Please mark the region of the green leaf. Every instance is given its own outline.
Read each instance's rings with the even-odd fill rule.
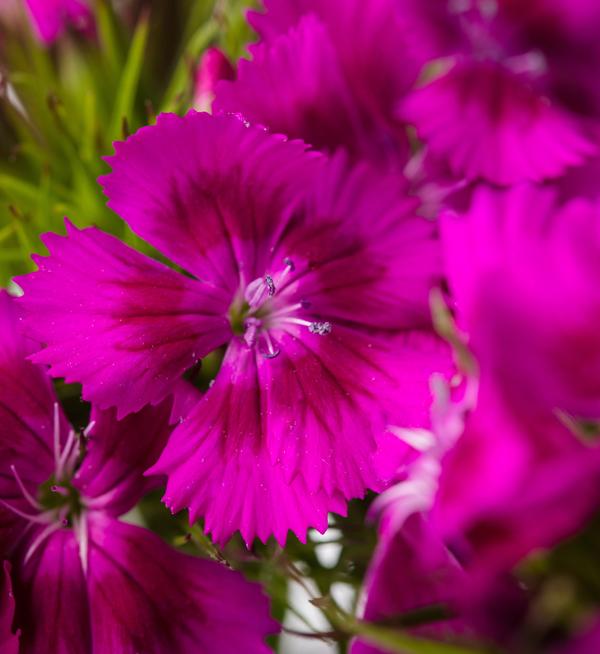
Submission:
[[[382,648],[391,654],[484,654],[484,650],[438,641],[427,640],[409,635],[406,633],[365,622],[355,621],[355,626],[352,631],[355,635],[360,636],[372,644]]]
[[[122,126],[124,118],[130,126],[134,123],[133,116],[133,110],[143,64],[149,29],[149,22],[147,14],[143,14],[140,19],[136,28],[119,85],[110,126],[110,132],[111,140],[119,140],[122,136]]]
[[[179,63],[176,68],[162,102],[161,111],[166,112],[173,112],[181,108],[183,98],[185,97],[186,91],[191,90],[191,79],[190,64],[193,65],[199,58],[202,53],[218,33],[218,25],[214,19],[210,19],[207,23],[198,28],[198,29],[191,38],[187,46],[184,54],[180,59]]]
[[[109,0],[98,0],[96,4],[96,21],[98,28],[99,37],[105,57],[106,63],[114,79],[117,79],[120,71],[122,58],[117,21],[113,8]]]

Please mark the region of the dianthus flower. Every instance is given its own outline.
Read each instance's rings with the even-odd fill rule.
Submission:
[[[182,118],[168,114],[116,147],[116,155],[108,160],[114,171],[102,179],[110,206],[142,237],[190,274],[182,274],[132,250],[116,239],[93,228],[80,231],[69,225],[67,238],[46,235],[49,258],[36,258],[40,271],[21,278],[29,331],[46,346],[33,360],[51,365],[51,374],[82,382],[84,396],[103,408],[117,405],[119,417],[162,400],[183,373],[212,351],[226,345],[222,366],[211,388],[174,433],[153,471],[169,476],[165,501],[174,511],[188,506],[192,520],[204,515],[207,529],[221,542],[239,528],[247,542],[273,534],[283,543],[290,528],[303,539],[308,525],[325,530],[328,511],[344,511],[345,501],[379,484],[371,459],[389,407],[428,403],[427,381],[405,383],[405,361],[412,376],[419,354],[411,345],[413,330],[429,330],[428,294],[439,273],[434,225],[413,215],[414,202],[407,200],[399,179],[375,176],[365,167],[349,169],[341,157],[329,160],[298,143],[247,125],[233,117],[214,117],[193,112]]]
[[[93,34],[94,29],[93,15],[87,0],[25,0],[33,25],[40,40],[47,44],[51,44],[59,38],[68,27],[72,27],[84,33]]]
[[[552,38],[541,38],[541,25],[548,25],[533,9],[533,5],[549,7],[554,2],[516,3],[511,1],[460,3],[437,1],[433,12],[431,4],[401,0],[407,21],[412,24],[431,65],[423,78],[427,81],[399,104],[399,117],[414,125],[433,159],[444,163],[455,177],[470,181],[482,179],[499,185],[510,185],[523,181],[540,181],[561,176],[568,167],[579,165],[598,148],[590,123],[598,123],[600,103],[595,106],[586,89],[595,84],[596,76],[584,71],[595,70],[600,60],[600,48],[576,39],[567,28],[568,20],[556,23],[564,27],[552,33]],[[562,3],[562,13],[572,17],[580,3]],[[589,15],[596,35],[600,22],[600,11]],[[574,60],[585,63],[576,74]]]
[[[456,328],[453,338],[465,376],[463,392],[448,392],[438,379],[430,429],[396,431],[397,435],[419,452],[400,469],[400,481],[377,498],[373,507],[380,512],[380,541],[368,574],[364,617],[378,620],[443,603],[458,619],[426,625],[428,635],[464,637],[467,629],[508,646],[516,625],[525,615],[526,596],[509,574],[517,563],[534,550],[552,546],[581,527],[600,504],[600,453],[592,427],[585,424],[600,417],[600,344],[594,327],[600,306],[599,281],[600,216],[597,199],[569,199],[565,191],[522,186],[506,192],[479,187],[468,210],[442,215],[442,239]],[[353,652],[376,652],[364,643],[357,643]]]
[[[298,3],[287,0],[270,0],[265,3],[267,13],[249,12],[249,21],[261,37],[261,42],[250,47],[252,61],[240,60],[237,81],[218,84],[214,111],[239,112],[247,119],[294,138],[300,138],[319,149],[330,152],[343,148],[352,158],[368,160],[379,167],[403,168],[410,154],[405,124],[396,116],[396,106],[416,81],[419,67],[411,55],[409,34],[395,0],[304,0]]]
[[[420,635],[436,638],[464,636],[467,631],[467,623],[453,615],[460,597],[460,591],[468,580],[467,574],[446,546],[428,515],[434,500],[443,457],[463,431],[463,407],[471,403],[474,390],[472,384],[463,389],[461,401],[452,401],[447,383],[440,375],[431,378],[434,392],[430,429],[396,429],[394,435],[414,451],[414,456],[406,457],[398,471],[399,480],[375,500],[370,511],[379,517],[379,541],[369,566],[365,582],[365,594],[362,618],[371,621],[390,619],[414,612],[441,609],[445,611],[430,624],[416,625],[413,630]],[[380,654],[383,650],[358,639],[351,649],[352,654]]]
[[[5,566],[0,601],[0,644],[22,654],[57,654],[124,653],[170,654],[194,652],[267,654],[268,649],[263,639],[273,628],[267,600],[256,586],[220,564],[190,556],[172,549],[150,531],[118,520],[119,516],[131,509],[154,482],[142,476],[144,469],[156,459],[169,433],[170,399],[117,422],[114,410],[102,411],[92,407],[92,421],[81,436],[70,428],[55,398],[46,372],[25,359],[29,347],[16,331],[17,317],[13,299],[1,291],[0,295],[0,556],[13,564],[10,577]],[[14,623],[20,632],[18,650],[9,625],[16,604]],[[15,602],[8,596],[11,576]]]
[[[599,282],[600,218],[598,202],[581,199],[558,202],[553,191],[524,186],[505,192],[479,189],[469,210],[461,216],[449,211],[442,219],[446,262],[458,323],[478,363],[479,390],[476,404],[466,419],[464,432],[444,462],[434,514],[444,536],[465,561],[490,570],[508,570],[533,549],[550,546],[575,531],[597,507],[600,500],[600,454],[593,428],[585,425],[600,418],[600,346],[595,325],[600,306]]]

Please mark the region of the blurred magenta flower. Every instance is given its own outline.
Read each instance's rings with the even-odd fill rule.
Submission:
[[[215,117],[191,112],[184,119],[168,114],[116,147],[116,155],[108,160],[114,171],[102,180],[110,205],[142,237],[191,274],[183,275],[131,250],[111,236],[94,229],[79,231],[69,225],[67,238],[47,235],[50,258],[36,258],[40,272],[21,278],[30,332],[47,345],[34,359],[51,365],[52,374],[82,381],[84,396],[102,407],[117,405],[119,417],[161,400],[180,376],[209,352],[226,345],[222,367],[211,389],[174,433],[154,470],[169,476],[165,501],[175,511],[188,506],[192,520],[204,515],[206,528],[222,543],[238,528],[247,542],[273,534],[283,543],[290,528],[302,539],[309,525],[325,530],[329,511],[344,512],[346,500],[380,484],[372,459],[390,407],[429,403],[428,384],[404,383],[403,361],[408,360],[410,374],[419,369],[411,342],[413,331],[430,332],[428,293],[440,277],[434,225],[413,215],[414,202],[407,199],[400,179],[376,176],[364,167],[349,169],[341,157],[331,161],[307,150],[303,143],[268,134],[233,117]]]
[[[559,205],[552,191],[524,186],[503,193],[484,188],[477,191],[469,210],[463,215],[445,214],[442,223],[447,268],[459,324],[480,367],[478,400],[466,420],[464,433],[444,464],[434,512],[444,536],[470,565],[472,561],[489,570],[508,570],[533,549],[550,546],[577,530],[596,508],[600,497],[600,451],[592,437],[587,439],[575,420],[596,420],[600,415],[600,345],[594,325],[600,310],[599,278],[600,216],[597,203],[578,199]]]
[[[268,653],[264,637],[276,628],[268,614],[268,603],[257,586],[219,564],[176,552],[150,531],[116,519],[132,508],[155,481],[143,477],[144,470],[156,459],[169,433],[170,399],[117,422],[114,410],[102,411],[92,408],[92,421],[82,437],[70,428],[53,394],[50,380],[42,369],[24,359],[31,347],[17,333],[17,311],[12,300],[4,291],[0,295],[0,424],[0,552],[13,563],[12,577],[16,601],[16,625],[21,628],[19,653],[25,654],[99,651],[121,653],[136,651],[160,654],[192,651]],[[9,618],[11,609],[2,597],[2,627]],[[3,589],[11,582],[4,577]]]
[[[60,37],[69,26],[91,36],[95,31],[93,14],[87,0],[25,0],[33,26],[40,40],[46,44],[50,44]]]
[[[365,584],[366,600],[362,618],[369,621],[382,621],[442,607],[453,607],[467,578],[466,574],[445,546],[438,534],[423,514],[417,513],[411,515],[401,529],[388,529],[389,525],[384,526],[380,534],[380,541],[370,564]],[[434,616],[430,614],[430,619],[410,629],[416,634],[435,639],[464,638],[469,632],[467,624],[460,618]],[[351,648],[351,654],[384,654],[385,650],[358,639]]]
[[[464,212],[446,211],[442,218],[442,241],[459,336],[474,355],[464,383],[451,392],[442,380],[436,379],[430,429],[397,431],[397,435],[416,451],[399,469],[399,481],[376,499],[373,508],[380,516],[380,541],[371,565],[366,588],[365,618],[381,620],[442,602],[458,619],[454,627],[446,621],[426,625],[430,637],[459,638],[475,633],[508,646],[525,614],[526,596],[508,575],[519,561],[537,549],[551,546],[577,531],[596,509],[600,500],[600,449],[591,436],[588,441],[575,420],[597,420],[600,415],[600,344],[594,326],[600,311],[599,275],[600,217],[597,200],[568,199],[556,190],[523,186],[505,192],[481,186]],[[363,644],[356,644],[354,652],[377,652]]]
[[[221,83],[217,88],[215,111],[239,112],[247,119],[294,138],[301,138],[318,149],[330,152],[343,148],[354,159],[366,159],[377,166],[402,169],[410,154],[406,125],[396,116],[396,106],[416,81],[419,67],[411,55],[409,35],[395,0],[326,0],[304,0],[298,3],[287,0],[272,0],[265,3],[268,11],[264,14],[250,12],[249,19],[261,37],[261,43],[250,47],[252,61],[240,60],[237,81]]]
[[[587,62],[580,70],[595,69],[600,59],[600,49],[579,43],[573,44],[565,29],[556,34],[556,38],[544,41],[533,31],[524,30],[522,21],[516,20],[511,2],[437,3],[437,12],[430,11],[429,4],[403,0],[407,18],[424,49],[423,59],[428,63],[424,83],[399,105],[399,117],[413,124],[434,159],[440,159],[447,164],[454,176],[470,181],[482,179],[499,185],[510,185],[523,181],[540,181],[558,177],[570,167],[582,164],[597,148],[593,127],[600,117],[600,111],[582,107],[591,103],[581,97],[583,77],[579,75],[578,95],[569,94],[561,81],[574,57],[570,51],[577,50],[576,58]],[[596,12],[596,33],[600,23],[600,12]],[[519,3],[529,8],[533,3]]]

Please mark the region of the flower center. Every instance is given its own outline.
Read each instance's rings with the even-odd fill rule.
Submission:
[[[275,358],[280,352],[274,332],[281,330],[287,331],[293,326],[306,327],[311,334],[322,336],[329,334],[333,328],[330,322],[310,319],[310,301],[298,298],[298,283],[295,275],[296,267],[292,260],[286,257],[283,261],[284,267],[276,273],[267,273],[246,285],[243,284],[240,292],[230,307],[230,322],[234,333],[242,337],[249,347],[255,347],[265,359]]]
[[[79,545],[81,563],[85,572],[87,568],[87,558],[88,538],[85,500],[73,485],[72,480],[81,458],[80,436],[71,428],[61,449],[59,408],[57,402],[54,407],[54,471],[48,480],[39,486],[36,497],[27,489],[14,465],[10,467],[12,473],[23,498],[30,508],[27,512],[10,503],[0,500],[0,504],[29,523],[29,527],[37,525],[40,530],[29,546],[25,558],[25,562],[31,559],[36,550],[57,530],[68,527],[72,529]],[[93,428],[93,421],[84,432],[84,437]]]
[[[71,524],[74,518],[81,515],[84,507],[79,491],[71,485],[69,478],[58,482],[53,475],[48,480],[39,487],[38,494],[38,503],[40,504],[42,511],[54,511],[65,522]]]

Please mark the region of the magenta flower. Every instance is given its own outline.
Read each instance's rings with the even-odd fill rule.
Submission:
[[[268,649],[262,638],[275,627],[268,615],[268,603],[257,587],[219,564],[179,553],[150,531],[117,520],[118,516],[132,508],[152,482],[141,474],[156,459],[169,433],[170,399],[117,422],[114,411],[92,410],[92,421],[81,437],[70,428],[53,396],[49,380],[41,369],[25,360],[26,345],[17,334],[14,303],[4,291],[0,295],[0,526],[0,552],[13,563],[12,578],[16,601],[15,623],[20,629],[20,654],[83,652],[99,652],[164,654],[176,652],[267,653]],[[3,592],[0,608],[0,639],[5,638],[12,608]],[[5,575],[1,586],[5,590],[11,581]]]
[[[53,43],[68,27],[72,27],[82,32],[90,34],[94,34],[94,21],[92,12],[87,0],[25,0],[33,25],[40,40],[47,44]]]
[[[521,187],[505,193],[480,188],[467,215],[446,215],[442,221],[447,264],[460,328],[464,331],[480,368],[477,404],[467,418],[464,433],[444,464],[435,510],[441,530],[468,562],[475,559],[488,569],[509,569],[532,549],[549,546],[575,531],[597,506],[600,499],[600,451],[575,422],[600,417],[600,346],[594,324],[600,308],[598,255],[600,251],[598,204],[578,199],[559,206],[551,191]]]
[[[369,568],[365,589],[364,618],[370,620],[396,620],[415,611],[444,610],[434,622],[410,627],[415,633],[439,640],[467,641],[475,637],[507,645],[517,623],[525,615],[526,603],[524,593],[505,570],[495,568],[491,571],[474,565],[456,540],[445,540],[437,522],[431,518],[431,509],[437,493],[442,461],[465,431],[466,420],[477,399],[477,380],[469,379],[458,387],[451,386],[438,375],[431,380],[436,395],[431,410],[431,430],[421,429],[404,430],[396,434],[418,454],[399,469],[400,481],[380,495],[371,507],[379,516],[379,541]],[[360,640],[353,645],[352,654],[378,654],[383,651]],[[473,471],[467,467],[462,469],[463,476],[469,476]]]
[[[505,193],[482,187],[475,192],[470,208],[462,214],[447,211],[442,217],[442,238],[459,339],[464,338],[458,358],[468,373],[463,391],[450,393],[437,381],[430,430],[403,430],[396,433],[419,454],[400,469],[401,480],[382,494],[372,506],[381,513],[380,541],[368,575],[365,616],[375,619],[389,618],[417,607],[442,601],[460,619],[445,626],[456,637],[464,628],[506,645],[526,611],[526,597],[509,575],[516,564],[532,551],[553,545],[576,531],[596,511],[600,498],[600,449],[575,420],[600,417],[600,346],[594,324],[600,308],[599,278],[600,218],[597,200],[557,200],[558,192],[524,186]],[[355,652],[378,651],[357,643]],[[413,538],[417,524],[422,524],[420,538]],[[398,566],[400,556],[411,561],[410,565]]]
[[[399,179],[377,178],[365,168],[349,170],[340,157],[332,161],[306,150],[306,146],[246,126],[236,118],[190,113],[184,118],[167,115],[116,147],[111,173],[102,180],[110,205],[141,236],[191,274],[185,276],[127,248],[116,239],[92,228],[81,231],[67,225],[68,237],[45,236],[51,256],[37,259],[39,271],[21,279],[29,331],[47,346],[33,359],[50,364],[52,374],[82,381],[84,396],[102,408],[118,406],[119,417],[164,398],[181,375],[212,350],[227,345],[222,366],[213,386],[174,433],[153,472],[169,475],[165,502],[175,511],[188,506],[192,520],[204,515],[207,529],[221,542],[239,528],[246,541],[272,534],[282,543],[289,528],[303,538],[309,525],[325,530],[328,511],[344,511],[346,500],[380,484],[371,459],[391,405],[428,403],[427,387],[404,384],[403,360],[410,358],[410,370],[417,368],[409,331],[429,328],[428,292],[439,276],[433,224],[414,216]]]
[[[252,61],[240,60],[237,81],[218,84],[214,111],[239,112],[247,119],[294,138],[301,138],[315,147],[329,152],[344,148],[354,159],[367,159],[378,166],[403,167],[410,155],[405,124],[396,117],[396,106],[416,81],[419,68],[409,53],[409,37],[395,0],[304,0],[298,3],[287,0],[273,0],[266,3],[267,14],[250,13],[249,20],[262,37],[262,42],[251,47]]]
[[[505,8],[506,3],[456,6],[450,12],[450,2],[442,13],[434,16],[424,10],[414,10],[415,3],[409,1],[408,19],[412,18],[418,34],[427,34],[424,40],[432,58],[451,56],[437,66],[440,73],[415,91],[399,105],[399,117],[413,124],[433,158],[444,161],[456,177],[470,180],[483,180],[502,185],[510,185],[523,181],[539,181],[558,177],[569,167],[581,164],[596,150],[595,138],[589,127],[589,111],[575,105],[577,90],[568,98],[559,78],[568,62],[565,53],[571,49],[567,39],[542,43],[532,38]],[[585,56],[595,71],[600,54],[598,50]],[[430,19],[433,23],[427,31],[423,27]]]
[[[362,617],[366,620],[375,621],[396,618],[409,613],[442,605],[450,609],[456,601],[462,586],[467,580],[466,574],[447,549],[437,533],[422,514],[413,514],[400,530],[384,530],[380,535],[380,540],[370,565],[365,586],[366,602]],[[444,639],[462,637],[468,633],[465,623],[461,619],[451,618],[412,628],[413,632],[424,637]],[[352,646],[351,654],[384,654],[385,650],[358,639]]]

